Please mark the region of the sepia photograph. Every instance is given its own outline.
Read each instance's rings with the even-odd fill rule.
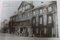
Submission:
[[[3,8],[0,21],[1,22],[0,33],[1,36],[5,36],[5,34],[8,38],[8,36],[11,37],[29,37],[30,39],[30,37],[34,38],[32,37],[41,38],[59,38],[59,37],[58,33],[59,35],[58,30],[58,20],[57,16],[58,18],[57,11],[57,1],[3,1],[2,6],[3,7],[2,10]]]

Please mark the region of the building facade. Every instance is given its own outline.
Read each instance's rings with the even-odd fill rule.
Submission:
[[[3,33],[9,33],[9,22],[6,18],[1,24],[1,27],[0,32]]]
[[[58,30],[57,30],[59,28],[57,27],[57,3],[55,1],[53,1],[49,5],[42,5],[43,6],[37,7],[35,8],[34,5],[30,3],[28,3],[24,1],[21,4],[18,9],[17,15],[15,15],[10,18],[10,21],[11,22],[9,26],[11,27],[12,30],[11,31],[14,33],[20,36],[25,36],[25,37],[28,36],[28,37],[58,37]],[[12,26],[10,26],[11,24]],[[13,31],[12,31],[13,30]]]

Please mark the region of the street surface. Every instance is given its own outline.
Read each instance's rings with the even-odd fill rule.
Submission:
[[[0,33],[0,40],[60,40],[60,39],[56,38],[43,38],[31,37],[22,37],[11,34],[5,33]]]

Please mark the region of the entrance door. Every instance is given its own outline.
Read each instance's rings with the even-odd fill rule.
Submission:
[[[53,15],[52,14],[48,14],[47,17],[47,37],[51,37],[52,36],[52,32],[53,22]]]

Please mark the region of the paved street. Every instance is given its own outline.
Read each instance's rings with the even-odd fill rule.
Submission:
[[[14,35],[6,33],[4,34],[5,33],[0,33],[0,40],[60,40],[60,39],[54,38],[50,39],[52,38],[43,38],[31,37],[21,37]]]

